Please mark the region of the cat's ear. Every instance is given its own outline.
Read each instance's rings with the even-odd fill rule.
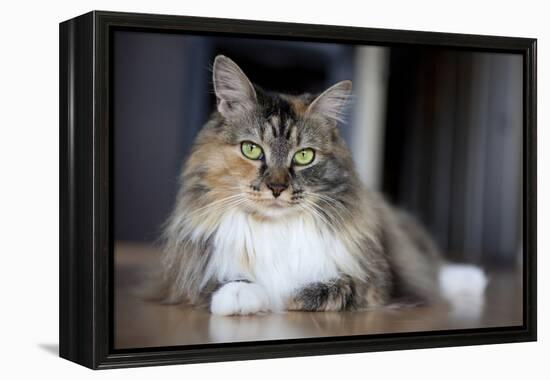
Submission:
[[[313,100],[308,107],[307,112],[308,115],[313,116],[320,117],[334,124],[343,120],[346,105],[348,102],[351,95],[352,87],[352,83],[349,79],[339,82],[327,89]]]
[[[242,70],[230,59],[222,55],[218,55],[215,59],[213,66],[213,81],[214,89],[217,99],[217,109],[225,118],[234,119],[241,117],[245,113],[252,111],[256,105],[257,99],[256,93],[252,84]]]

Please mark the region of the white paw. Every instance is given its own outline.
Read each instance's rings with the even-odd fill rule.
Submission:
[[[245,282],[230,282],[223,286],[213,294],[210,309],[212,314],[221,315],[247,315],[269,310],[269,303],[267,295],[263,289],[259,285]]]

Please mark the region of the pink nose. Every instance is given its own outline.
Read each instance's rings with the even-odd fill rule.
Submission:
[[[272,192],[272,193],[275,198],[279,197],[282,192],[286,189],[288,188],[288,183],[268,183],[267,186]]]

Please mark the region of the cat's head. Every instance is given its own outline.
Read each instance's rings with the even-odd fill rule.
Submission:
[[[213,83],[217,101],[218,121],[207,126],[198,140],[193,161],[204,168],[206,172],[203,183],[209,191],[218,192],[220,201],[225,198],[231,199],[230,205],[264,217],[276,217],[293,213],[308,212],[321,217],[328,217],[326,210],[353,202],[357,181],[350,153],[339,134],[337,124],[341,119],[352,88],[351,80],[339,82],[318,95],[305,94],[296,96],[267,92],[254,85],[234,62],[225,56],[217,56],[213,66]]]

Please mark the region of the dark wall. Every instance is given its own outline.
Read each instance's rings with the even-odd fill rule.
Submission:
[[[516,55],[401,48],[392,50],[387,117],[385,152],[384,190],[394,202],[416,214],[432,232],[441,247],[454,259],[474,261],[515,262],[518,253],[522,226],[521,203],[522,85],[522,56]]]
[[[114,65],[114,81],[115,193],[115,235],[117,239],[142,240],[152,240],[157,237],[160,226],[170,209],[174,192],[176,178],[174,174],[177,170],[183,155],[178,142],[190,139],[193,131],[186,123],[182,86],[186,81],[186,56],[185,52],[186,40],[185,36],[119,32],[115,34]]]

